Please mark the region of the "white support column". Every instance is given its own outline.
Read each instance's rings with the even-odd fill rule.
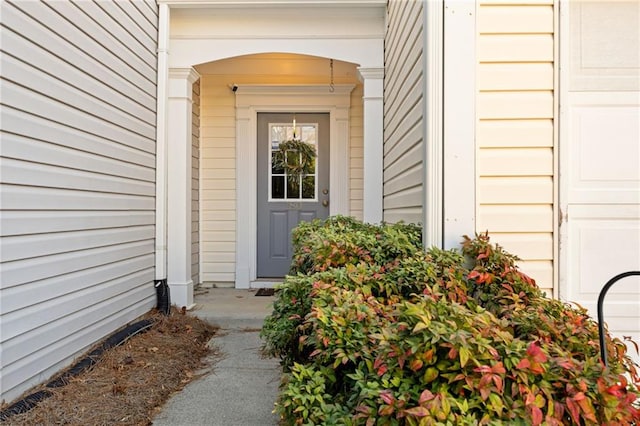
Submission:
[[[361,79],[364,83],[363,109],[364,121],[363,125],[364,147],[364,166],[363,175],[364,180],[363,197],[363,221],[370,223],[380,223],[383,219],[383,88],[384,68],[358,68]]]
[[[194,306],[193,297],[193,282],[191,276],[191,211],[192,194],[191,190],[192,180],[192,85],[201,76],[192,68],[171,68],[169,72],[169,97],[167,113],[168,129],[168,192],[167,232],[168,238],[167,250],[168,258],[168,266],[167,277],[170,288],[171,303],[189,309]]]
[[[343,183],[349,182],[349,152],[350,142],[349,103],[345,106],[340,105],[335,107],[331,112],[331,120],[330,133],[331,137],[330,154],[330,166],[331,170],[330,175],[330,215],[349,215],[349,185]],[[345,97],[347,102],[350,100],[349,95],[351,87]],[[332,184],[336,182],[339,184]]]

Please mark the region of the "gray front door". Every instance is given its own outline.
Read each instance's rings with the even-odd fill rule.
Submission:
[[[257,127],[258,140],[257,191],[257,278],[281,278],[288,273],[291,262],[292,251],[291,242],[291,231],[301,221],[307,221],[317,218],[327,218],[329,210],[329,114],[325,113],[259,113]],[[275,166],[272,161],[278,155],[280,142],[293,139],[294,133],[294,118],[296,138],[315,146],[317,155],[313,164],[299,176],[289,174],[286,169]],[[287,152],[287,161],[295,163],[298,159],[296,152]]]

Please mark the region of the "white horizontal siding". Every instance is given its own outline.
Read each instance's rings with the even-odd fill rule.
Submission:
[[[3,343],[3,359],[10,356],[14,346],[22,348],[27,347],[37,347],[36,351],[31,352],[15,363],[3,365],[3,382],[7,389],[18,388],[27,380],[36,383],[51,375],[71,361],[68,357],[70,349],[80,347],[82,351],[87,349],[86,342],[95,339],[95,335],[104,336],[123,325],[123,321],[127,318],[136,318],[142,311],[130,302],[133,301],[144,301],[148,298],[146,289],[139,287],[133,287],[129,292],[112,297],[96,305],[91,306],[91,312],[86,311],[66,316],[56,321],[56,327],[42,327],[32,332],[23,334],[20,339]],[[4,351],[5,344],[9,355]],[[46,346],[42,346],[43,341]]]
[[[105,121],[121,128],[123,132],[128,131],[147,139],[153,138],[155,131],[153,123],[145,122],[136,116],[123,112],[117,107],[110,104],[108,98],[104,100],[96,97],[92,94],[79,90],[66,82],[59,79],[61,75],[51,75],[48,70],[39,69],[7,54],[3,59],[3,77],[14,84],[5,84],[9,94],[21,89],[13,85],[26,87],[39,95],[33,99],[40,99],[44,97],[59,100],[64,100],[65,109],[70,109],[77,113],[82,112],[82,116],[93,121]],[[15,105],[19,107],[24,105]]]
[[[80,25],[92,22],[82,18],[83,14],[75,4],[70,2],[24,2],[20,1],[11,3],[32,19],[31,26],[45,27],[51,31],[53,38],[64,38],[70,49],[77,50],[79,54],[87,55],[106,65],[121,77],[127,79],[140,90],[150,96],[155,96],[155,72],[153,67],[143,63],[130,51],[126,45],[118,42],[114,43],[110,36],[96,27],[92,28],[86,28]],[[131,24],[139,17],[131,17]],[[93,13],[98,9],[95,5],[92,9]],[[19,26],[17,32],[23,32]],[[74,59],[70,55],[67,59]],[[39,27],[36,31],[40,31]]]
[[[548,233],[500,233],[494,232],[491,236],[492,241],[502,246],[508,251],[512,253],[517,253],[519,257],[537,261],[542,260],[547,260],[551,258],[553,254],[552,235]]]
[[[553,93],[550,91],[528,91],[518,92],[510,91],[490,92],[486,91],[480,93],[477,100],[478,114],[478,119],[548,119],[553,118]]]
[[[350,123],[349,182],[350,187],[349,204],[349,211],[351,216],[362,221],[363,213],[363,198],[364,176],[363,161],[364,149],[363,126],[363,105],[362,101],[363,93],[363,85],[358,83],[351,93]]]
[[[6,1],[2,3],[3,65],[0,74],[2,134],[0,208],[1,267],[0,302],[1,399],[9,401],[33,385],[42,382],[104,336],[149,310],[154,305],[155,154],[157,5],[152,1],[139,0],[118,2],[36,2]]]
[[[9,107],[32,112],[33,115],[55,122],[70,123],[75,128],[90,135],[104,135],[105,139],[135,148],[150,153],[154,153],[155,148],[153,143],[152,132],[142,135],[138,134],[123,127],[101,119],[91,113],[91,102],[84,103],[82,107],[88,110],[76,109],[72,106],[67,102],[61,99],[53,99],[44,94],[30,91],[28,85],[22,86],[7,80],[2,80],[3,103]],[[11,101],[17,99],[21,101],[16,104]]]
[[[104,229],[137,226],[153,223],[155,213],[151,211],[109,211],[105,210],[97,211],[64,211],[3,211],[0,220],[0,235],[5,236],[31,234],[38,234],[50,232],[66,232],[78,229]]]
[[[553,233],[553,208],[549,205],[532,204],[528,205],[523,203],[515,205],[497,205],[487,204],[479,206],[477,231],[481,232],[488,231],[491,233],[505,233],[509,232],[520,233],[540,233],[544,232],[549,233]]]
[[[554,0],[480,0],[479,3],[484,6],[498,6],[502,5],[513,6],[539,5],[553,5]]]
[[[478,202],[482,204],[518,204],[525,203],[548,204],[553,203],[553,182],[551,177],[547,176],[522,177],[518,176],[510,176],[508,177],[485,177],[479,183],[479,197]]]
[[[46,10],[43,6],[35,2],[13,2],[12,5],[7,4],[2,10],[3,16],[3,50],[10,54],[14,53],[16,57],[28,59],[33,65],[40,64],[46,66],[52,60],[54,67],[57,60],[70,65],[69,69],[76,69],[71,76],[87,75],[88,87],[95,85],[98,91],[102,87],[107,87],[111,97],[123,95],[138,103],[153,112],[155,108],[154,93],[153,87],[147,83],[143,89],[133,81],[127,78],[128,70],[122,71],[101,55],[101,47],[95,43],[86,49],[76,43],[80,41],[87,42],[87,36],[80,31],[69,37],[64,35],[52,22],[48,21],[49,17],[54,18],[55,12]],[[20,10],[26,6],[31,9],[37,8],[46,14],[44,21],[32,17]],[[29,28],[29,34],[24,40],[20,40],[24,28]],[[50,52],[56,59],[47,56],[40,46],[46,46],[46,51]],[[132,17],[128,20],[120,21],[124,25],[130,26]],[[83,84],[77,79],[69,79],[71,84]],[[12,42],[17,40],[23,42],[12,49]],[[122,6],[127,5],[126,1],[117,3]]]
[[[77,269],[69,273],[40,279],[29,286],[13,286],[3,290],[3,313],[6,314],[22,310],[27,306],[34,306],[50,300],[90,288],[106,280],[114,279],[147,270],[152,255],[145,252],[146,248],[142,246],[137,250],[120,251],[126,252],[126,256],[121,256],[112,262],[108,256],[106,261],[101,264],[97,263],[85,269]],[[28,296],[28,304],[24,301]]]
[[[63,247],[65,253],[97,247],[111,246],[131,242],[148,240],[154,236],[154,226],[149,224],[144,226],[129,226],[121,228],[115,228],[100,230],[86,230],[70,231],[62,233],[49,233],[3,237],[3,249],[0,255],[0,262],[9,262],[17,260],[39,257],[60,253]]]
[[[225,84],[214,77],[206,76],[201,77],[200,90],[200,197],[200,272],[202,281],[216,283],[235,281],[236,197],[235,116],[235,100],[233,94]]]
[[[384,118],[383,201],[384,220],[388,222],[402,221],[417,223],[423,221],[424,199],[423,176],[424,159],[423,134],[423,59],[422,22],[423,2],[391,1],[388,5],[387,17],[388,27],[385,39]]]
[[[542,62],[540,63],[481,63],[478,68],[477,81],[478,86],[485,90],[525,91],[538,90],[547,90],[553,86],[554,76],[553,63]]]
[[[2,119],[3,131],[16,137],[24,137],[23,142],[30,139],[30,144],[38,144],[38,149],[30,150],[29,155],[37,162],[44,149],[50,153],[68,148],[62,156],[66,157],[72,151],[78,156],[84,155],[83,159],[91,158],[91,160],[99,159],[103,161],[118,160],[123,163],[130,163],[134,165],[141,165],[151,169],[155,166],[155,151],[142,150],[137,147],[127,146],[128,140],[109,140],[96,134],[81,131],[76,127],[67,126],[58,122],[52,121],[54,117],[49,118],[41,116],[36,116],[31,113],[3,106]],[[6,144],[3,148],[3,155],[6,151],[8,157],[17,158],[24,158],[24,151],[16,146],[12,150],[12,145]],[[112,171],[115,166],[113,161],[108,169]],[[49,162],[55,160],[47,155]],[[78,161],[77,165],[84,164],[84,161]]]
[[[549,295],[553,295],[554,247],[554,164],[555,160],[554,139],[554,6],[551,0],[481,1],[478,12],[477,118],[477,200],[478,206],[477,231],[483,232],[488,230],[493,240],[520,257],[522,270],[532,276]]]
[[[479,60],[484,63],[497,62],[552,62],[554,53],[553,35],[549,34],[480,34],[478,42],[477,55]],[[482,7],[479,13],[482,14]]]
[[[548,34],[553,33],[553,26],[554,20],[552,7],[541,7],[534,5],[518,4],[518,8],[512,5],[497,5],[491,6],[485,4],[482,8],[482,12],[478,16],[477,26],[480,33],[485,34],[495,33],[500,34],[516,34],[520,33],[531,34],[538,34],[536,33]]]
[[[553,148],[545,148],[533,147],[530,148],[514,147],[512,148],[484,148],[480,149],[478,157],[478,170],[481,176],[550,176],[553,172]]]
[[[4,184],[23,185],[30,186],[92,191],[104,193],[118,193],[134,195],[153,196],[155,186],[154,182],[146,182],[133,179],[127,179],[107,174],[76,170],[73,164],[69,167],[53,166],[40,163],[35,163],[28,161],[3,158],[0,162],[3,172],[2,180]]]
[[[127,161],[110,158],[90,152],[84,152],[74,148],[70,148],[39,140],[35,140],[21,135],[11,134],[6,134],[3,140],[4,144],[2,152],[4,157],[28,162],[60,167],[69,168],[70,163],[74,165],[72,169],[78,171],[84,170],[95,174],[108,175],[153,183],[155,178],[154,169],[146,164],[137,164]]]
[[[539,119],[519,120],[494,119],[479,121],[476,134],[477,142],[479,148],[533,148],[545,147],[552,148],[553,144],[554,126],[553,119]]]

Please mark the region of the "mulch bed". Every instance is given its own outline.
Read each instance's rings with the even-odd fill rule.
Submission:
[[[186,384],[208,371],[208,365],[215,353],[207,344],[216,331],[214,327],[195,317],[174,310],[169,317],[156,313],[150,313],[144,317],[158,321],[148,331],[134,336],[121,345],[106,351],[97,363],[87,371],[71,379],[69,384],[60,388],[48,389],[54,394],[26,413],[12,416],[2,424],[14,425],[150,425],[159,408],[174,393],[182,389]],[[44,387],[29,390],[30,394]]]

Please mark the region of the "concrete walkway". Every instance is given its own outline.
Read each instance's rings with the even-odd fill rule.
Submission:
[[[281,369],[276,359],[263,359],[260,354],[261,341],[258,335],[264,319],[271,310],[272,297],[255,296],[254,291],[229,289],[206,289],[196,292],[195,301],[197,306],[191,313],[220,327],[220,332],[209,342],[216,350],[210,370],[205,376],[191,383],[182,391],[172,397],[153,421],[154,426],[270,426],[278,424],[278,417],[272,413],[278,390]]]

